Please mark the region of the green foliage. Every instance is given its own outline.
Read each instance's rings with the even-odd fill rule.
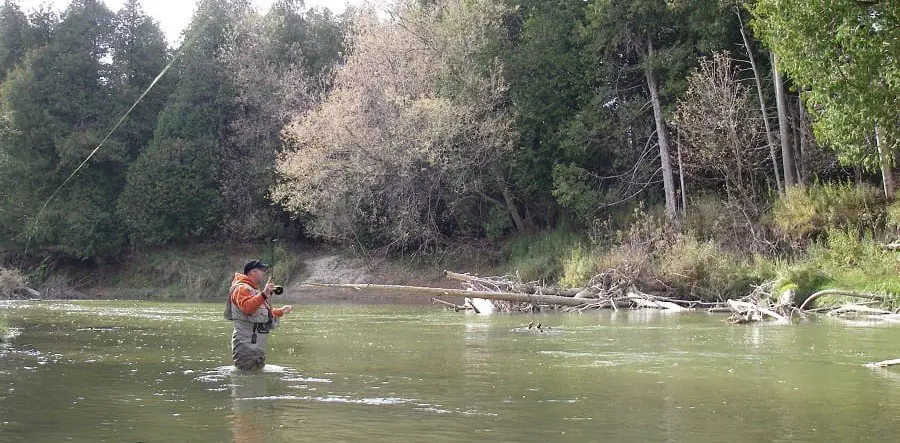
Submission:
[[[228,244],[195,244],[149,249],[131,256],[124,270],[108,278],[102,278],[94,291],[118,298],[143,299],[157,300],[162,299],[215,300],[223,300],[227,295],[235,272],[240,272],[244,264],[251,259],[261,258],[274,266],[269,273],[277,284],[286,285],[302,271],[301,264],[295,251],[291,251],[280,245],[273,246],[243,246]]]
[[[496,242],[502,238],[506,233],[513,229],[512,221],[509,212],[505,207],[498,205],[492,205],[489,210],[486,220],[483,225],[486,237],[492,242]]]
[[[700,241],[689,235],[679,235],[674,242],[661,252],[656,260],[658,279],[664,284],[674,289],[674,293],[683,296],[689,295],[706,299],[721,299],[740,297],[747,294],[752,284],[757,284],[761,281],[754,273],[748,262],[737,254],[726,252],[715,241]]]
[[[804,244],[809,241],[822,238],[830,228],[852,229],[861,234],[865,232],[872,233],[877,232],[884,223],[885,209],[881,192],[876,188],[866,185],[848,184],[825,184],[812,186],[808,188],[793,188],[775,202],[773,209],[773,222],[778,231],[794,244]]]
[[[831,281],[827,275],[815,264],[808,261],[802,261],[791,265],[783,262],[776,274],[776,282],[775,289],[778,293],[789,290],[793,290],[795,294],[794,302],[799,304],[803,302],[808,296],[816,292]]]
[[[559,164],[554,167],[552,176],[554,185],[552,194],[560,206],[569,210],[578,217],[585,221],[593,219],[601,205],[602,198],[589,174],[585,169],[573,164],[564,165]]]
[[[19,270],[12,268],[7,268],[0,266],[0,298],[11,298],[23,291],[26,286],[27,281],[24,275]],[[0,331],[0,335],[2,335],[2,331]]]
[[[781,265],[778,280],[782,288],[796,290],[797,300],[801,301],[813,293],[825,289],[848,289],[871,293],[884,294],[895,300],[900,300],[900,261],[896,252],[886,251],[870,236],[861,236],[853,229],[828,229],[827,240],[814,245],[799,259],[793,263]]]
[[[159,245],[176,240],[208,236],[215,228],[220,220],[221,200],[216,186],[217,166],[215,143],[208,140],[156,139],[149,149],[142,153],[129,170],[127,184],[118,202],[118,211],[137,242]]]
[[[824,2],[813,0],[758,0],[752,10],[755,16],[754,28],[764,41],[780,58],[782,67],[804,91],[807,106],[814,117],[814,127],[818,138],[830,143],[844,154],[843,159],[875,170],[877,155],[868,142],[878,124],[891,145],[900,138],[900,132],[896,123],[900,106],[900,66],[897,62],[897,42],[900,37],[900,11],[892,1],[864,2],[852,0],[839,0]]]
[[[511,272],[515,274],[523,281],[542,281],[553,282],[557,280],[563,275],[565,262],[572,250],[582,243],[580,237],[573,232],[561,228],[551,231],[546,231],[531,235],[522,235],[510,241],[508,265]]]
[[[27,51],[25,38],[28,31],[29,25],[27,18],[15,2],[5,1],[0,8],[0,81],[2,81],[7,73],[21,61]]]

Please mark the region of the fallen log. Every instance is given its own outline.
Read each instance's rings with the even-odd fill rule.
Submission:
[[[872,362],[865,364],[866,367],[873,368],[881,368],[900,364],[900,359],[893,359],[889,360],[886,360],[878,362]]]
[[[900,241],[892,243],[888,244],[887,244],[883,246],[884,249],[890,251],[900,251]]]
[[[467,306],[462,306],[447,302],[436,298],[432,298],[432,302],[436,303],[441,304],[447,307],[452,308],[456,311],[467,310]]]
[[[596,300],[588,299],[577,299],[570,297],[550,295],[527,294],[507,292],[482,292],[465,290],[397,285],[363,284],[338,284],[308,283],[300,286],[322,288],[345,289],[352,289],[362,291],[375,291],[401,293],[411,295],[432,297],[436,295],[466,297],[474,297],[491,300],[503,300],[513,302],[526,302],[536,304],[542,304],[568,306],[580,306],[588,304]]]
[[[834,316],[851,313],[856,314],[893,315],[893,312],[881,309],[873,308],[866,306],[852,304],[848,304],[832,310],[826,314],[830,316]]]
[[[505,289],[511,292],[518,292],[530,294],[547,295],[555,295],[573,297],[581,291],[580,289],[562,288],[542,286],[530,283],[519,283],[497,277],[488,278],[453,272],[445,270],[442,275],[451,280],[473,283],[479,284],[483,286],[493,287],[498,290]]]
[[[823,295],[836,295],[860,298],[864,298],[877,300],[881,300],[885,297],[877,294],[862,293],[855,291],[836,289],[824,289],[826,290],[819,291],[811,295],[800,305],[799,310],[803,311],[805,306],[813,300]]]
[[[757,321],[762,320],[763,314],[782,322],[789,322],[788,318],[770,309],[749,302],[730,299],[726,302],[735,314],[743,316],[744,322]]]

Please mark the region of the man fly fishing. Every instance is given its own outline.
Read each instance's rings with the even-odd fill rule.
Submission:
[[[236,367],[242,370],[260,369],[265,366],[265,347],[269,332],[276,328],[281,317],[292,311],[292,306],[288,305],[278,308],[271,308],[269,299],[272,295],[281,293],[281,288],[268,281],[267,277],[268,265],[258,260],[253,260],[244,265],[243,274],[235,273],[225,311],[225,318],[232,321],[234,326],[231,345],[233,361]]]

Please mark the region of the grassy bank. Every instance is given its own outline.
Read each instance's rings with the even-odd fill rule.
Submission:
[[[133,251],[113,263],[88,265],[54,264],[47,262],[24,271],[30,284],[49,298],[98,298],[176,300],[219,300],[227,294],[233,274],[251,259],[259,258],[273,265],[272,275],[276,281],[286,284],[300,271],[301,263],[298,252],[281,245],[193,244],[189,245]]]
[[[219,299],[227,295],[234,272],[241,269],[246,262],[258,257],[274,266],[271,274],[274,280],[286,284],[299,270],[300,263],[296,252],[282,246],[205,244],[180,247],[173,247],[135,253],[120,271],[109,273],[109,277],[101,279],[92,291],[98,295],[118,298],[141,299],[179,299],[196,300]]]
[[[638,208],[594,223],[590,229],[560,229],[512,238],[500,246],[483,243],[456,244],[437,250],[392,257],[360,255],[357,260],[328,260],[335,276],[346,274],[344,266],[365,268],[362,279],[380,283],[434,286],[447,283],[439,280],[440,269],[498,275],[506,273],[524,281],[536,281],[576,288],[592,285],[594,277],[614,272],[646,292],[708,301],[742,297],[764,282],[771,282],[778,291],[793,290],[798,303],[821,289],[843,289],[884,295],[890,308],[900,301],[900,253],[888,251],[881,245],[900,239],[900,202],[885,206],[878,189],[845,185],[827,185],[795,190],[775,200],[752,219],[731,208],[722,206],[719,198],[702,196],[691,201],[679,226],[667,222],[658,208]],[[227,292],[233,273],[254,257],[274,264],[274,280],[286,285],[303,272],[306,260],[341,254],[341,250],[323,250],[318,253],[273,243],[265,245],[199,244],[135,251],[122,257],[118,263],[91,267],[55,266],[44,263],[20,273],[4,270],[0,275],[0,286],[12,294],[26,282],[49,297],[65,298],[55,287],[71,288],[90,297],[165,300],[220,300]]]
[[[612,269],[628,278],[645,291],[682,297],[716,300],[738,297],[749,294],[755,285],[772,280],[779,291],[791,289],[799,302],[814,292],[825,289],[845,289],[885,295],[890,308],[900,300],[900,253],[884,250],[882,244],[900,239],[900,204],[885,205],[877,189],[847,185],[828,185],[795,190],[777,200],[750,224],[736,220],[728,209],[700,198],[688,207],[688,215],[678,227],[666,222],[661,216],[639,208],[618,228],[602,222],[586,233],[562,229],[516,238],[508,246],[508,271],[526,281],[540,280],[571,287],[589,286],[594,276]]]

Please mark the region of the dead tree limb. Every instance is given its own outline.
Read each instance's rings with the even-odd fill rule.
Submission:
[[[855,291],[835,289],[824,289],[826,290],[819,291],[811,295],[802,303],[798,309],[803,312],[805,306],[813,300],[823,295],[836,295],[877,300],[882,300],[885,298],[881,295],[875,294],[862,293]]]
[[[881,368],[896,365],[900,365],[900,359],[890,359],[892,360],[887,360],[876,362],[872,362],[865,364],[866,367],[873,368]]]
[[[363,284],[335,284],[309,283],[300,286],[322,288],[345,289],[352,289],[362,291],[387,292],[400,293],[411,295],[432,297],[436,295],[466,297],[473,297],[492,300],[502,300],[514,302],[526,302],[534,304],[542,304],[568,306],[580,306],[590,303],[592,299],[577,299],[570,297],[551,295],[526,294],[506,292],[483,292],[454,289],[424,287],[397,285]]]
[[[481,277],[444,270],[443,274],[447,279],[471,283],[477,283],[486,286],[493,286],[500,290],[501,288],[506,290],[531,294],[554,295],[573,297],[579,292],[579,289],[560,288],[543,286],[532,283],[518,283],[504,278],[494,277]]]

